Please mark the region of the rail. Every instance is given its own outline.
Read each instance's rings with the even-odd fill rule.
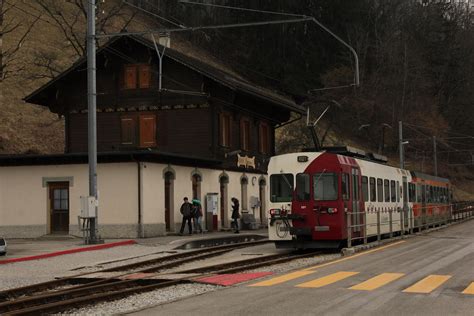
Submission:
[[[443,225],[454,222],[462,221],[474,217],[474,201],[466,201],[451,204],[437,205],[430,205],[422,207],[372,207],[367,210],[359,212],[346,212],[347,247],[351,247],[353,243],[362,240],[363,244],[367,244],[369,237],[376,237],[377,242],[381,242],[382,236],[388,236],[388,238],[392,238],[396,235],[412,234],[429,228]],[[421,215],[415,217],[415,212]],[[371,220],[367,220],[370,216]]]

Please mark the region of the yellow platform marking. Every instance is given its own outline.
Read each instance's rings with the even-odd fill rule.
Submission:
[[[347,257],[339,259],[322,264],[321,264],[301,270],[297,271],[267,280],[254,284],[248,286],[269,286],[278,284],[298,278],[315,272],[315,269],[320,268],[341,262],[349,260],[368,254],[382,250],[406,242],[404,241],[399,241],[391,244],[366,251]]]
[[[400,273],[383,273],[370,279],[364,282],[358,284],[354,286],[350,287],[350,289],[355,290],[360,290],[371,291],[383,286],[391,282],[396,280],[405,275],[406,274]]]
[[[251,286],[270,286],[282,283],[298,278],[314,273],[313,271],[297,271],[295,272],[294,272],[277,277],[254,284],[250,285]]]
[[[387,248],[395,246],[405,242],[406,241],[399,241],[385,246],[379,247],[366,251],[347,257],[335,260],[327,263],[321,264],[311,267],[304,269],[305,270],[313,270],[327,266],[337,263],[342,262],[356,258],[365,255],[382,250],[386,249]]]
[[[410,293],[429,293],[431,292],[440,286],[448,280],[452,276],[448,275],[430,275],[416,283],[410,287],[403,290],[403,292]]]
[[[465,294],[469,294],[474,295],[474,282],[473,282],[461,293]]]
[[[357,274],[360,272],[350,272],[342,271],[340,272],[334,273],[327,276],[323,277],[307,282],[300,284],[297,285],[297,287],[310,288],[318,288],[334,283],[352,276]]]

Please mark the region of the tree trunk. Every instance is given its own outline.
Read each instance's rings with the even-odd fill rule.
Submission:
[[[0,0],[0,82],[4,81],[3,80],[3,21],[4,17],[3,8],[4,1],[2,0]]]

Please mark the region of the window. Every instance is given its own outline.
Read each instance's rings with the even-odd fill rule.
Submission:
[[[369,201],[369,197],[368,182],[368,178],[366,176],[362,176],[362,188],[363,198],[365,202]]]
[[[349,187],[350,183],[349,182],[349,175],[343,172],[341,182],[342,182],[342,186],[341,190],[342,192],[342,196],[343,200],[349,200],[350,198]]]
[[[371,177],[370,177],[369,181],[370,187],[370,201],[375,202],[376,200],[376,191],[375,178]]]
[[[232,122],[230,113],[221,113],[219,119],[219,127],[220,131],[219,136],[219,144],[222,146],[226,147],[230,147],[231,145],[231,122]]]
[[[390,202],[390,197],[389,184],[389,180],[385,179],[384,182],[384,190],[385,202]]]
[[[313,182],[314,200],[336,200],[338,196],[337,174],[332,173],[318,173],[313,175]]]
[[[259,126],[259,152],[263,154],[270,154],[270,146],[271,148],[270,141],[270,129],[268,124],[263,122],[261,122]]]
[[[136,141],[136,121],[135,117],[131,116],[122,116],[121,119],[121,144],[124,145],[135,145]]]
[[[296,197],[298,201],[306,201],[310,200],[310,176],[307,174],[297,174],[296,177]]]
[[[417,200],[420,204],[422,201],[422,185],[420,184],[416,184],[416,190]]]
[[[250,120],[247,118],[242,118],[240,121],[240,135],[241,149],[245,151],[249,151],[250,149]]]
[[[294,178],[292,174],[275,174],[270,176],[270,186],[271,202],[291,202],[294,183]]]
[[[411,183],[409,183],[409,202],[416,202],[416,188],[415,184]]]
[[[396,202],[397,198],[396,184],[397,183],[393,180],[390,181],[391,191],[391,202]]]
[[[378,202],[383,202],[383,180],[378,178],[377,181],[377,192]]]
[[[396,184],[396,189],[397,187],[396,192],[397,198],[397,202],[400,202],[400,188],[399,181],[397,181]]]
[[[53,206],[54,210],[68,210],[69,206],[68,205],[69,200],[68,199],[68,191],[67,187],[62,189],[54,189],[53,196]]]
[[[145,148],[156,147],[156,116],[153,114],[140,114],[139,117],[140,147]]]
[[[150,65],[146,64],[130,64],[124,66],[124,83],[123,88],[126,89],[138,89],[136,88],[145,89],[151,87],[151,72]]]

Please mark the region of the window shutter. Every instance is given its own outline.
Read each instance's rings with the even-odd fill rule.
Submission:
[[[242,118],[240,122],[241,149],[247,152],[250,148],[250,121],[246,118]]]
[[[142,88],[150,88],[151,82],[151,78],[150,65],[140,65],[139,68],[139,87]]]
[[[135,89],[137,86],[137,67],[134,65],[126,65],[124,69],[124,89]]]
[[[134,145],[135,143],[135,118],[126,116],[121,118],[121,141],[122,145]]]
[[[152,147],[156,147],[156,116],[152,114],[141,114],[140,117],[140,147],[145,148]]]
[[[219,143],[221,146],[230,147],[231,145],[231,118],[230,114],[226,113],[221,113],[219,117],[220,124],[219,131],[220,129],[219,138]]]
[[[259,149],[260,153],[267,154],[270,152],[270,142],[269,127],[267,123],[266,123],[261,122],[259,128]]]

